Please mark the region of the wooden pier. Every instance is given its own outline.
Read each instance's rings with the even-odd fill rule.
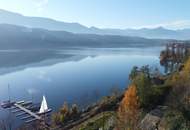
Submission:
[[[41,120],[41,117],[35,113],[27,109],[21,105],[20,105],[16,103],[15,102],[14,106],[22,111],[24,111],[22,112],[31,116],[29,117],[32,117],[36,120]]]
[[[27,101],[11,102],[10,100],[6,101],[4,101],[1,105],[2,108],[11,110],[11,112],[15,114],[16,117],[20,117],[20,119],[24,121],[26,123],[30,123],[34,121],[45,121],[43,117],[47,114],[51,112],[53,110],[49,109],[48,108],[47,103],[44,95],[43,97],[43,101],[42,99],[41,108],[40,106],[36,106],[31,102],[33,101]]]

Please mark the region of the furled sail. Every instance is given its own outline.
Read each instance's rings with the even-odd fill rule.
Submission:
[[[39,113],[41,114],[47,112],[48,110],[47,102],[45,96],[43,96],[43,98],[40,109]]]

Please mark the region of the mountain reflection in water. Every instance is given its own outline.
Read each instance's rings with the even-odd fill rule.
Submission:
[[[115,49],[111,48],[91,49],[92,48],[84,49],[80,48],[61,50],[50,50],[46,51],[40,50],[20,51],[18,50],[0,51],[0,97],[0,101],[8,99],[7,85],[10,84],[11,88],[11,98],[15,100],[29,100],[33,99],[35,102],[39,102],[43,94],[46,95],[49,106],[55,110],[56,110],[66,101],[69,103],[76,103],[82,106],[87,105],[105,95],[108,95],[113,87],[117,87],[120,89],[125,89],[128,83],[129,83],[128,76],[133,66],[141,66],[149,64],[151,66],[160,68],[159,61],[159,57],[160,51],[163,47],[153,48],[119,48]]]

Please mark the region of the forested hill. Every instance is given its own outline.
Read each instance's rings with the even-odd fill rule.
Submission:
[[[51,31],[43,29],[32,28],[28,28],[20,26],[5,24],[0,24],[0,48],[3,49],[46,49],[48,48],[53,49],[69,47],[140,47],[155,46],[159,46],[167,42],[166,40],[152,39],[148,39],[137,37],[122,36],[114,35],[106,35],[84,34],[76,34],[68,32],[62,31]]]

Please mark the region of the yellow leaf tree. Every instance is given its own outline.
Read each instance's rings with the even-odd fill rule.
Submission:
[[[131,85],[127,88],[129,89],[125,92],[124,97],[122,100],[118,110],[118,125],[117,123],[118,130],[138,130],[136,129],[140,130],[136,127],[138,126],[139,114],[139,103],[137,93],[137,87],[135,85]]]

